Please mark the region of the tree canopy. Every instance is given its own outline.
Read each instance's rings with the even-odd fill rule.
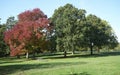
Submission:
[[[98,50],[104,47],[114,48],[118,45],[117,36],[116,36],[114,31],[108,22],[95,15],[89,14],[90,15],[86,15],[87,11],[83,9],[79,9],[70,4],[66,4],[66,5],[60,7],[54,11],[54,13],[51,18],[48,19],[46,15],[39,9],[37,8],[32,10],[28,10],[23,12],[18,15],[18,20],[15,20],[14,17],[9,17],[7,20],[6,26],[6,30],[3,36],[6,44],[9,45],[11,51],[10,52],[11,56],[15,56],[20,54],[21,53],[23,49],[27,52],[25,53],[33,52],[33,54],[36,50],[37,49],[48,49],[52,52],[56,50],[59,51],[63,51],[64,53],[64,57],[66,57],[67,51],[72,51],[72,54],[74,54],[75,50],[79,50],[80,46],[82,48],[90,48],[91,54],[93,54],[93,49],[95,46]],[[4,26],[2,26],[2,33],[3,35],[4,27]]]
[[[115,47],[116,47],[118,43],[117,41],[116,34],[115,36],[112,28],[107,21],[103,20],[95,15],[90,14],[90,16],[89,14],[86,18],[86,24],[84,28],[84,37],[85,41],[83,41],[87,43],[86,44],[90,47],[92,47],[92,45],[98,47],[98,49],[99,49],[104,46],[106,46],[113,45],[114,42],[114,48]],[[91,53],[92,55],[92,50]]]
[[[78,45],[78,41],[80,41],[80,39],[81,39],[83,35],[82,36],[82,31],[81,29],[84,24],[85,16],[86,11],[82,9],[78,9],[73,6],[70,4],[66,4],[65,6],[61,7],[60,7],[57,9],[55,11],[51,19],[55,26],[55,33],[57,37],[56,43],[57,41],[57,48],[56,46],[57,50],[59,50],[60,52],[61,49],[66,52],[67,51],[71,51],[69,50],[73,51],[74,54],[75,46],[76,45]]]
[[[18,17],[18,23],[11,29],[5,32],[5,38],[4,38],[6,43],[10,46],[11,52],[11,56],[19,55],[19,54],[22,49],[26,49],[29,53],[29,51],[34,51],[35,49],[36,48],[43,42],[44,38],[45,35],[46,37],[45,30],[46,28],[46,31],[49,26],[49,19],[48,21],[47,17],[40,9],[36,8],[36,9],[31,10],[33,11],[29,10],[28,10],[19,14]]]
[[[107,21],[103,20],[95,15],[89,14],[91,15],[86,16],[86,11],[84,9],[80,9],[76,8],[70,4],[66,4],[65,6],[60,7],[57,9],[55,11],[51,19],[55,26],[56,41],[57,43],[56,49],[60,51],[60,50],[67,51],[72,51],[76,50],[76,46],[81,47],[79,46],[84,47],[90,47],[91,51],[91,54],[93,54],[92,51],[93,53],[92,49],[94,45],[95,46],[99,48],[101,48],[103,46],[109,46],[107,45],[114,47],[118,45],[116,36],[113,31],[111,26],[109,25]]]

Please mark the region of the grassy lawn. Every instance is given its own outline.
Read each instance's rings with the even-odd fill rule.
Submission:
[[[62,58],[62,57],[57,55],[55,56],[46,56],[36,57],[39,59],[35,60],[26,60],[25,58],[21,59],[9,58],[0,58],[0,75],[120,75],[120,53],[118,54],[113,55],[113,53],[109,54],[108,52],[108,54],[98,55],[88,56],[90,55],[83,56],[77,55],[73,56],[71,55],[67,58]]]

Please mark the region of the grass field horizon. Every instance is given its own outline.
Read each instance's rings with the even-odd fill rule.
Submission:
[[[71,55],[69,54],[67,58],[64,58],[60,55],[49,56],[49,55],[39,57],[38,56],[36,60],[32,60],[30,59],[28,60],[24,58],[18,59],[11,57],[7,58],[9,57],[0,58],[0,75],[120,75],[120,57],[120,52],[107,52],[109,53],[105,53],[93,55],[92,56],[88,55],[78,55],[80,54]]]

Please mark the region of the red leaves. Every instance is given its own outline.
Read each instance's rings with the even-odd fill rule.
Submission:
[[[11,56],[14,56],[19,54],[20,50],[23,50],[21,49],[25,48],[26,45],[32,42],[33,46],[35,43],[34,43],[35,41],[33,40],[38,40],[43,36],[44,36],[42,31],[43,29],[47,29],[48,27],[49,21],[46,16],[40,9],[36,8],[37,9],[33,9],[32,11],[29,10],[22,13],[18,15],[18,19],[19,19],[17,24],[11,29],[5,32],[5,37],[4,39],[6,43],[10,46],[11,52]]]
[[[46,15],[44,15],[44,13],[38,8],[34,9],[32,11],[28,10],[18,15],[18,18],[20,22],[31,21],[35,21],[39,19],[40,18],[44,18],[45,17],[46,19]]]

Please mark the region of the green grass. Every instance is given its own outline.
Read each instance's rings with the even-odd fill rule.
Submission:
[[[69,55],[69,57],[67,58],[62,58],[61,55],[51,56],[46,56],[36,57],[39,59],[35,60],[26,60],[25,58],[21,59],[9,58],[0,58],[0,75],[120,75],[120,53],[106,53],[108,54],[96,55],[91,56],[87,55],[73,55],[75,56]]]

